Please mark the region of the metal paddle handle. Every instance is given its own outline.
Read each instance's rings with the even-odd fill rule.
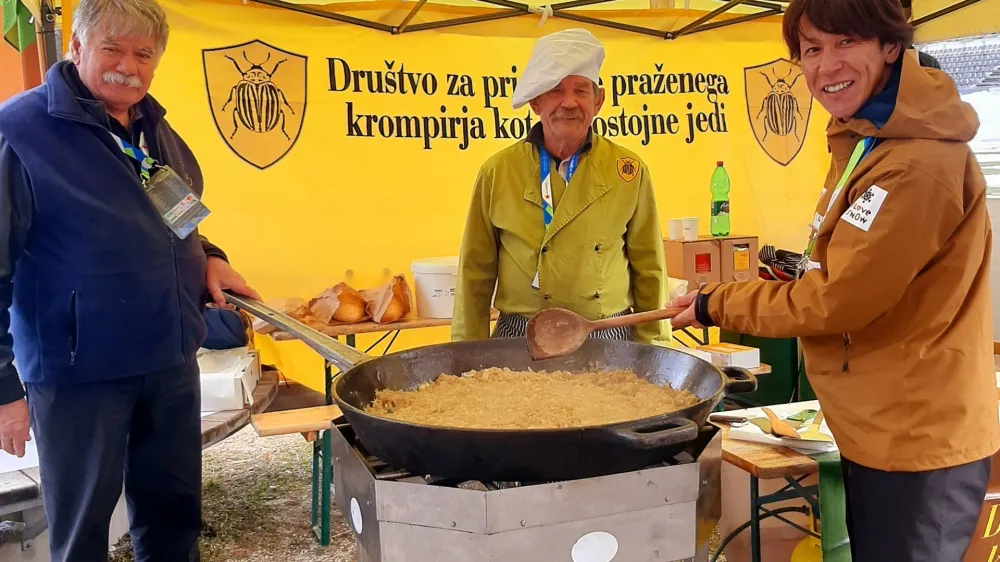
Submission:
[[[373,358],[318,331],[299,321],[285,314],[275,310],[263,304],[258,301],[226,292],[225,297],[227,302],[296,337],[342,371],[346,371],[361,363]]]

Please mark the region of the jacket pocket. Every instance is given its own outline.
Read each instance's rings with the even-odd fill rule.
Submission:
[[[71,366],[75,366],[78,341],[78,306],[77,291],[71,291],[69,311],[69,332],[70,336],[69,346],[70,350],[69,357],[69,362]]]

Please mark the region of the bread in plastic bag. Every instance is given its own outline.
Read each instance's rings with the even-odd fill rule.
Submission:
[[[411,296],[409,288],[404,276],[398,274],[388,283],[378,288],[365,291],[365,295],[367,299],[367,313],[373,321],[380,324],[392,323],[401,319],[411,311]]]
[[[303,298],[292,297],[294,298],[274,299],[270,300],[263,303],[268,307],[285,314],[297,320],[302,321],[307,318],[310,314],[309,308],[307,303]],[[261,334],[269,334],[276,331],[277,327],[259,318],[253,317],[252,326],[254,331]]]
[[[367,303],[363,295],[358,291],[345,283],[340,283],[324,291],[309,302],[309,309],[313,317],[323,323],[330,324],[334,322],[351,323],[357,323],[368,319]]]

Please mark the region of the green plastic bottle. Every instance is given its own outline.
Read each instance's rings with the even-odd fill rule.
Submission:
[[[710,228],[712,236],[728,236],[730,232],[729,199],[730,183],[729,178],[722,161],[719,161],[711,179],[711,192],[712,196],[711,205],[711,209]]]

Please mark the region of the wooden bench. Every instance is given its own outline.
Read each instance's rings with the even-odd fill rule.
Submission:
[[[341,410],[336,405],[325,405],[298,409],[263,413],[251,416],[251,423],[258,435],[262,437],[300,433],[310,442],[315,441],[320,431],[324,431],[330,428],[333,421],[342,415]]]
[[[0,474],[0,544],[11,542],[19,542],[23,551],[33,549],[33,542],[47,527],[42,500],[41,484],[38,467]]]

